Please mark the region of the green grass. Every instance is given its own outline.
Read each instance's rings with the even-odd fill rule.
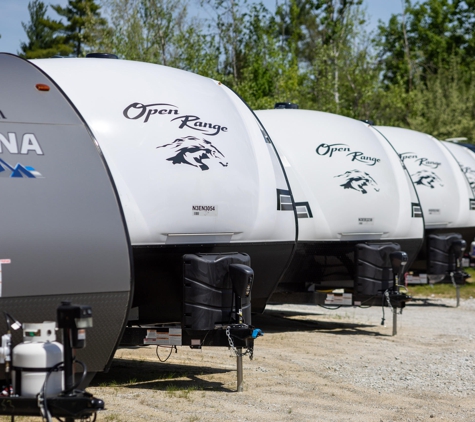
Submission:
[[[408,285],[409,294],[414,297],[423,298],[428,298],[432,297],[441,298],[456,298],[456,291],[453,285],[449,283],[437,283],[433,285]],[[466,284],[460,287],[460,297],[463,299],[475,298],[475,269],[469,268],[463,269],[472,277],[468,279]]]

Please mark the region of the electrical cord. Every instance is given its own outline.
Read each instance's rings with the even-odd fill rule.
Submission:
[[[59,362],[51,368],[49,368],[42,387],[37,399],[38,404],[41,413],[42,419],[48,422],[52,421],[50,413],[47,407],[46,386],[50,376],[53,372],[57,372],[62,369],[64,369],[64,362]]]
[[[175,353],[177,353],[177,349],[175,345],[168,346],[164,345],[157,345],[156,350],[156,355],[160,362],[165,363],[170,357],[173,351],[173,349],[175,349]],[[163,360],[162,359],[159,355],[158,352],[159,347],[169,348],[170,350],[170,351],[167,357]]]
[[[67,390],[63,390],[63,392],[61,393],[65,394],[69,393],[77,389],[85,379],[87,374],[87,368],[86,364],[81,361],[77,360],[74,356],[73,360],[73,364],[76,363],[80,364],[82,366],[83,370],[82,376],[81,377],[79,381],[70,388]]]

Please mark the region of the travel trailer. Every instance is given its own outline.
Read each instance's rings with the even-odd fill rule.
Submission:
[[[250,322],[251,309],[261,313],[291,259],[296,243],[296,217],[289,185],[273,144],[254,114],[238,96],[219,82],[187,72],[157,65],[99,57],[46,59],[26,61],[10,54],[0,54],[2,94],[9,101],[2,103],[0,117],[0,153],[4,200],[0,246],[3,274],[2,308],[20,320],[30,322],[53,320],[51,314],[62,299],[90,304],[96,316],[83,357],[91,371],[101,371],[110,360],[126,325],[171,324],[175,327],[165,343],[174,345],[189,342],[198,348],[205,340],[218,343],[208,332],[220,323],[227,325],[233,308],[234,321]],[[161,344],[159,336],[156,332],[147,339],[149,344]],[[241,317],[235,296],[243,295]],[[143,345],[144,336],[131,340]],[[249,294],[252,284],[252,302]]]
[[[424,224],[418,197],[410,178],[391,145],[369,124],[339,115],[314,111],[282,108],[255,112],[268,132],[277,149],[285,168],[294,198],[298,219],[298,238],[297,249],[288,271],[271,298],[271,302],[296,303],[314,303],[322,305],[386,305],[388,291],[395,295],[391,297],[394,306],[403,306],[407,298],[392,281],[395,275],[403,277],[400,259],[394,275],[391,259],[395,252],[406,252],[409,266],[417,255],[423,242]]]
[[[465,281],[460,266],[460,259],[467,244],[471,243],[475,235],[475,198],[466,175],[452,153],[437,139],[427,134],[403,128],[375,126],[375,129],[385,136],[397,151],[402,161],[409,172],[416,188],[424,216],[425,226],[425,242],[418,257],[410,269],[419,277],[418,282],[439,282],[445,280],[460,284]]]

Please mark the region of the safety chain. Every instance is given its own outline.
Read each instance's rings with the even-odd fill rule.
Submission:
[[[384,295],[387,301],[388,305],[392,312],[393,312],[393,308],[391,303],[389,295],[389,291],[387,289],[384,293]]]
[[[454,274],[453,272],[450,273],[451,281],[452,283],[455,288],[457,288],[457,284],[455,283]]]
[[[232,337],[230,333],[230,326],[226,326],[226,334],[228,338],[229,346],[237,357],[249,355],[250,360],[254,359],[253,358],[253,346],[247,348],[245,352],[239,352],[235,346]]]

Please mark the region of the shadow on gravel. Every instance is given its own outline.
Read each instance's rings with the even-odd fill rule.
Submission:
[[[358,335],[387,337],[387,334],[383,334],[373,331],[366,330],[365,328],[371,328],[374,330],[374,325],[358,323],[351,323],[340,321],[317,321],[292,319],[288,317],[295,317],[311,315],[316,315],[291,311],[282,311],[267,311],[263,314],[257,315],[253,315],[252,320],[252,324],[266,332],[275,332],[280,333],[284,332],[307,331],[311,330],[333,334],[342,335]]]
[[[449,305],[445,303],[438,301],[436,302],[432,300],[434,299],[428,298],[414,298],[409,302],[407,303],[406,307],[417,306],[426,306],[442,308],[455,308],[455,305]]]
[[[98,373],[94,378],[90,384],[91,387],[111,387],[147,389],[153,390],[166,391],[170,393],[196,390],[200,390],[204,391],[208,390],[226,392],[232,392],[235,391],[224,387],[222,383],[203,380],[199,376],[227,373],[235,371],[204,366],[193,366],[181,365],[170,363],[143,361],[128,359],[114,359],[111,367],[108,373]]]

